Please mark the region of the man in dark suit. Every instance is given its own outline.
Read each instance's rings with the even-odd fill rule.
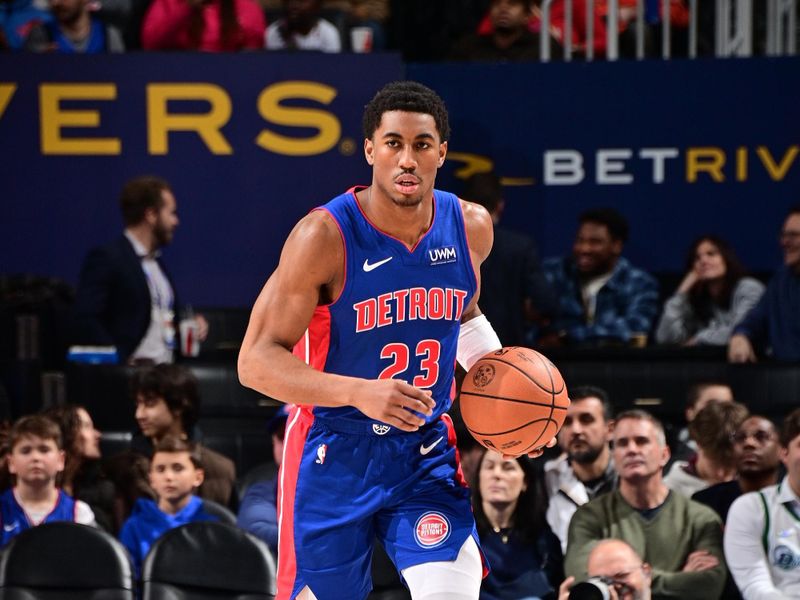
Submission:
[[[478,173],[468,178],[463,198],[480,204],[486,208],[492,217],[494,225],[494,241],[491,253],[481,266],[481,309],[491,323],[504,346],[526,345],[527,332],[530,327],[547,322],[557,309],[557,300],[555,294],[542,273],[535,242],[531,237],[498,227],[504,207],[501,184],[497,175],[493,173]]]
[[[173,283],[159,257],[160,249],[171,242],[178,221],[176,201],[168,182],[157,177],[143,176],[128,181],[123,188],[120,199],[120,206],[125,226],[124,234],[109,244],[90,251],[82,266],[75,305],[71,342],[77,344],[116,346],[120,362],[151,361],[157,363],[172,362],[175,350],[177,302]],[[208,326],[204,318],[198,314],[195,318],[200,340],[206,337]]]

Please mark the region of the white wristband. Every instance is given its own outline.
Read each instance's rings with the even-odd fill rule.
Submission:
[[[468,371],[477,361],[488,353],[502,348],[502,344],[485,315],[481,314],[477,317],[469,320],[461,325],[458,341],[457,352],[457,362]]]

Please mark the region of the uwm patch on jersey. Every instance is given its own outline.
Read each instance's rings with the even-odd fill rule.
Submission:
[[[428,250],[428,256],[430,260],[430,265],[438,265],[452,263],[457,261],[457,252],[455,246],[450,246],[446,247],[442,247]]]

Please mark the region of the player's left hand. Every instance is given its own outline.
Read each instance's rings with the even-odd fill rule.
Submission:
[[[535,449],[527,454],[528,457],[534,459],[539,457],[543,454],[545,449],[553,447],[557,444],[557,437],[554,436],[548,443]],[[516,458],[514,455],[503,455],[503,459],[511,459]]]

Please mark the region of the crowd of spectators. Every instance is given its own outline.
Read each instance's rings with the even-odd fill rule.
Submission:
[[[651,413],[636,409],[611,414],[613,401],[597,386],[578,386],[550,459],[506,458],[493,451],[477,450],[477,463],[467,471],[479,538],[492,569],[482,585],[481,600],[570,597],[570,589],[593,576],[615,589],[619,598],[793,598],[800,590],[800,552],[798,548],[800,496],[800,408],[775,423],[727,397],[720,382],[704,382],[688,392],[693,407],[704,390],[715,390],[689,422],[689,434],[697,446],[686,461],[671,461],[672,449],[682,446]],[[201,434],[173,424],[197,409],[190,370],[180,365],[139,366],[131,387],[130,410],[135,411],[143,435],[152,434],[152,421],[142,417],[143,383],[160,377],[164,386],[147,397],[171,408],[163,416],[163,435],[156,436],[148,456],[134,445],[117,456],[101,457],[98,445],[100,435],[84,407],[64,405],[18,419],[5,434],[4,459],[7,487],[0,491],[2,546],[26,529],[54,521],[71,521],[99,527],[119,537],[138,572],[152,544],[167,531],[189,522],[222,520],[260,537],[277,556],[276,478],[288,412],[281,408],[267,426],[275,451],[271,467],[242,482],[244,497],[239,509],[231,498],[221,507],[218,489],[203,486],[214,462],[199,441]],[[170,388],[164,376],[167,371],[184,385]],[[120,483],[136,479],[134,494]],[[475,446],[462,439],[465,455]]]
[[[6,0],[0,4],[0,50],[69,53],[100,53],[139,50],[197,50],[211,52],[266,50],[307,50],[327,52],[388,50],[401,52],[406,60],[539,61],[542,30],[541,0],[462,0],[458,2],[429,2],[425,0]],[[596,1],[591,29],[588,25],[585,0],[574,0],[570,51],[575,59],[586,54],[589,29],[593,30],[592,55],[599,57],[606,55],[608,8],[606,2]],[[555,0],[550,7],[548,32],[551,59],[562,57],[567,13],[564,0]],[[632,23],[636,17],[636,1],[622,0],[618,28],[623,56],[636,54]],[[686,52],[687,0],[672,0],[669,7],[676,56]],[[646,2],[643,9],[647,26],[645,44],[648,54],[658,55],[661,15],[652,2]],[[713,7],[704,6],[700,16],[699,54],[711,54],[713,38]],[[368,30],[367,42],[354,31]]]

